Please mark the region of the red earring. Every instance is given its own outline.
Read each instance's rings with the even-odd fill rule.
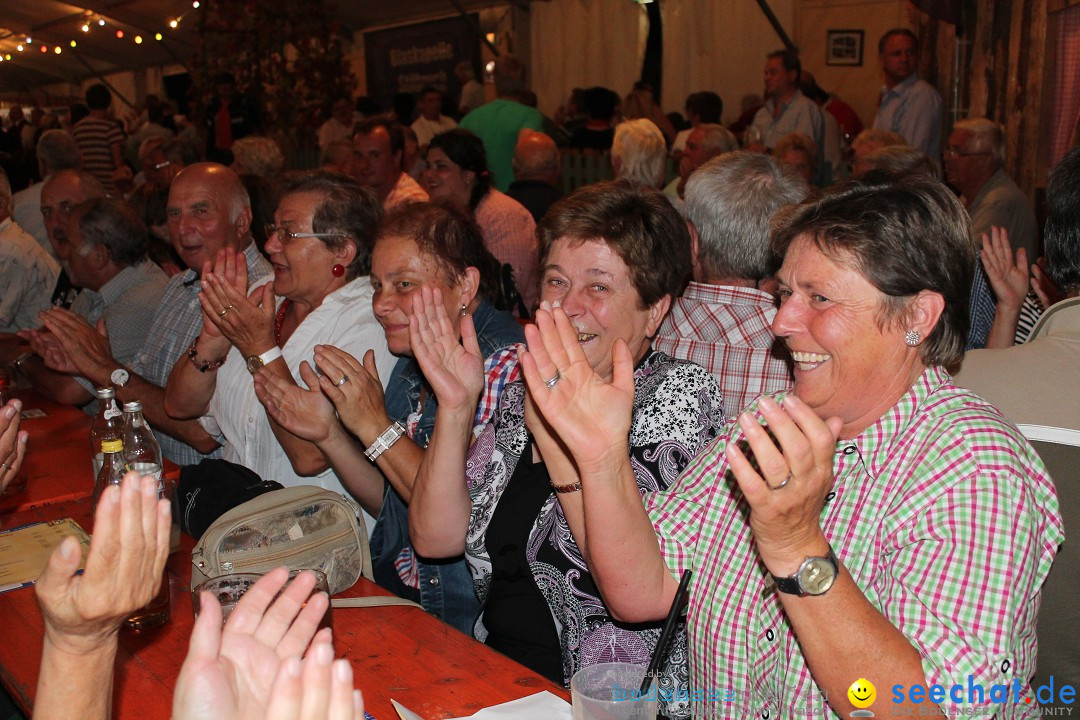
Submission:
[[[335,264],[332,268],[332,272],[333,276],[338,277],[342,277],[345,273],[345,267],[340,264]]]

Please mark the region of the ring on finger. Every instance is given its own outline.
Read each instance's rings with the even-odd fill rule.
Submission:
[[[779,490],[787,486],[792,479],[792,473],[789,472],[782,482],[776,485],[770,484],[766,478],[765,483],[769,488],[769,489],[774,491]]]
[[[9,465],[5,462],[0,462],[0,467],[2,467],[5,472],[11,469],[11,466]]]
[[[229,310],[234,308],[234,305],[229,305],[218,313],[219,318],[220,317],[224,317],[225,315]]]
[[[339,387],[345,384],[351,380],[348,374],[343,374],[340,380],[334,384]]]
[[[555,375],[545,382],[545,385],[550,389],[554,388],[561,378],[561,374],[557,369]]]

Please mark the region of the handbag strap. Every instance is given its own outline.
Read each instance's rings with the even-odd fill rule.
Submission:
[[[332,607],[339,608],[374,607],[399,606],[408,606],[423,609],[421,605],[410,600],[391,596],[373,596],[369,597],[336,598],[331,600]]]

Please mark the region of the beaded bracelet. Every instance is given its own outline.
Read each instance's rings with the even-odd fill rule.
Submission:
[[[219,369],[225,363],[227,356],[215,361],[211,362],[204,359],[198,359],[197,346],[198,337],[193,341],[188,351],[188,357],[192,364],[202,373]]]

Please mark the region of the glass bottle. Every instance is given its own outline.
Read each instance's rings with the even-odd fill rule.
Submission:
[[[109,387],[96,389],[99,407],[90,431],[90,450],[93,461],[93,477],[96,479],[101,470],[103,459],[101,448],[101,443],[108,439],[122,439],[124,433],[122,413],[116,404],[114,388]]]
[[[102,494],[109,485],[120,485],[125,472],[125,464],[123,458],[123,440],[115,438],[103,440],[100,449],[103,459],[100,470],[97,475],[92,497],[92,505],[95,510]]]
[[[141,476],[151,476],[155,478],[160,497],[163,491],[162,480],[162,454],[160,446],[142,414],[142,406],[140,401],[132,401],[123,404],[123,419],[124,423],[123,436],[124,449],[123,454],[127,470],[136,472]]]

